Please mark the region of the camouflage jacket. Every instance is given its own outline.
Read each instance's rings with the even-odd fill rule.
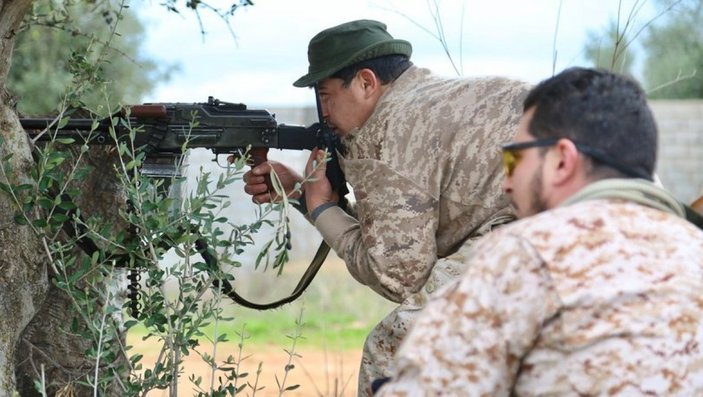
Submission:
[[[379,396],[461,395],[466,396],[684,396],[703,395],[703,300],[703,232],[683,219],[669,213],[621,199],[593,199],[562,207],[506,226],[480,240],[466,255],[467,273],[431,300],[400,348],[396,361],[394,380],[382,387]]]
[[[345,262],[351,274],[359,281],[389,299],[398,302],[421,289],[425,283],[436,260],[453,253],[464,240],[478,235],[486,225],[504,223],[512,218],[507,199],[502,195],[501,182],[500,144],[512,139],[522,108],[522,102],[529,88],[526,84],[502,78],[458,79],[443,79],[433,75],[426,69],[411,67],[390,86],[381,98],[369,120],[360,128],[349,133],[343,140],[347,152],[339,160],[356,198],[356,219],[337,208],[326,210],[318,217],[315,225],[326,241]]]

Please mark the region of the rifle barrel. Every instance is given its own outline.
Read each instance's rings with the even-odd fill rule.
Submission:
[[[278,148],[283,149],[299,150],[308,149],[310,150],[319,145],[319,141],[317,133],[318,129],[318,124],[316,123],[309,127],[297,126],[292,126],[281,124],[278,127]]]

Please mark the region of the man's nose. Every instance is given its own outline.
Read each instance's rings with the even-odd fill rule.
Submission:
[[[512,192],[512,188],[511,177],[507,176],[504,176],[502,184],[502,188],[504,193],[509,194]]]

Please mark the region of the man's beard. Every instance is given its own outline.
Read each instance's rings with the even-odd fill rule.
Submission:
[[[542,162],[538,170],[536,170],[534,174],[530,183],[530,193],[529,212],[527,216],[535,215],[548,209],[546,201],[543,197],[543,177],[542,179],[544,161]]]

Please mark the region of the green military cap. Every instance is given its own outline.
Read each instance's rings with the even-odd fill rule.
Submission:
[[[309,64],[308,73],[292,84],[297,87],[308,87],[323,79],[328,77],[347,66],[366,60],[385,55],[396,54],[410,56],[412,52],[412,47],[410,43],[404,40],[395,39],[386,31],[386,25],[380,22],[371,20],[355,20],[327,29],[319,33],[312,38],[308,47],[308,56]]]

